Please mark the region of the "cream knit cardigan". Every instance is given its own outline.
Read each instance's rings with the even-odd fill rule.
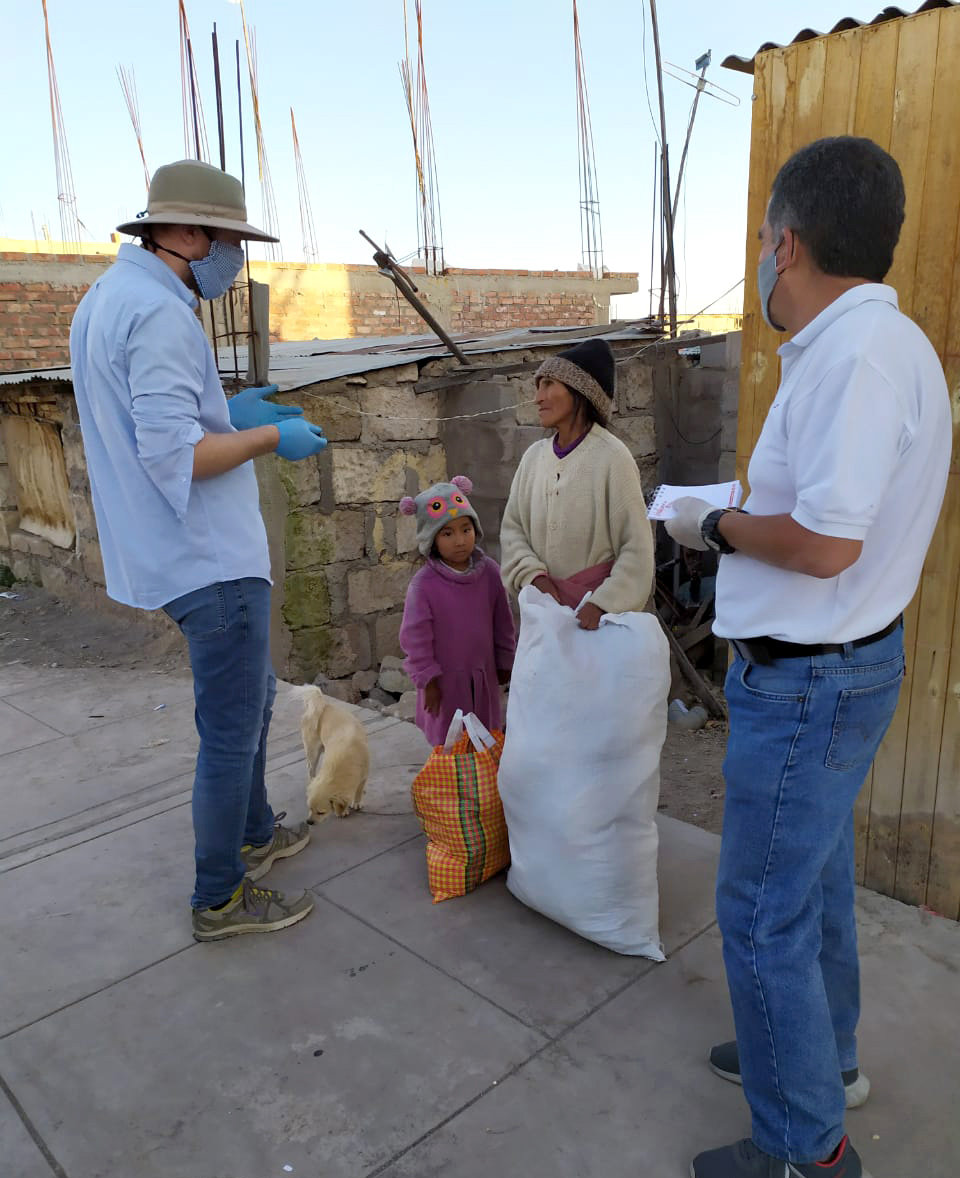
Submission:
[[[612,573],[590,599],[605,612],[642,611],[651,593],[654,570],[652,527],[648,520],[639,471],[626,445],[596,424],[579,446],[562,460],[555,456],[552,437],[533,444],[524,454],[514,477],[500,530],[502,579],[507,588],[515,594],[543,573],[562,579],[597,564],[614,561]]]

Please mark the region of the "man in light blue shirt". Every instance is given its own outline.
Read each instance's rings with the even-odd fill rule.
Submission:
[[[74,315],[70,343],[73,377],[109,596],[138,609],[163,608],[182,630],[190,649],[200,742],[193,796],[197,880],[192,901],[194,935],[198,941],[279,929],[303,919],[313,907],[308,894],[289,896],[254,885],[277,859],[297,853],[310,841],[306,823],[290,830],[277,823],[267,800],[264,776],[266,744],[276,686],[269,653],[270,563],[252,458],[273,452],[293,462],[315,455],[327,444],[320,428],[305,421],[299,408],[277,406],[263,399],[277,387],[247,390],[227,402],[212,349],[196,314],[197,298],[217,298],[230,288],[244,262],[241,240],[277,240],[247,223],[243,190],[237,179],[206,163],[184,161],[159,168],[151,181],[147,214],[117,228],[142,238],[142,245],[122,244],[115,265],[89,289]]]

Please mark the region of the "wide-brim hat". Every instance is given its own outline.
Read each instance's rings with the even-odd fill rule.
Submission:
[[[147,226],[158,224],[182,224],[230,230],[245,239],[266,242],[278,242],[278,238],[248,223],[244,192],[239,180],[218,168],[202,161],[184,160],[157,168],[152,178],[149,189],[147,210],[135,219],[117,226],[119,232],[141,237]]]

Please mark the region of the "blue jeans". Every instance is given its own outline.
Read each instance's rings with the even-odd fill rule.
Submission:
[[[726,799],[717,888],[717,913],[734,1016],[744,1090],[752,1111],[752,1136],[756,1146],[777,1158],[801,1163],[824,1160],[842,1139],[845,1104],[841,1072],[857,1067],[856,1028],[859,1016],[859,973],[854,906],[853,805],[894,712],[904,671],[902,626],[892,633],[871,645],[823,656],[780,659],[761,666],[737,656],[725,680],[731,731],[725,763]]]
[[[240,850],[244,844],[263,845],[272,837],[274,817],[266,797],[265,776],[266,744],[276,687],[269,652],[270,583],[256,577],[212,584],[171,601],[163,607],[188,640],[194,682],[195,718],[200,740],[193,794],[193,822],[195,835],[196,883],[191,906],[205,909],[227,901],[246,873]]]

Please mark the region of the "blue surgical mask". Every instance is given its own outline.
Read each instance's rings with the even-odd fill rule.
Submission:
[[[758,264],[757,282],[763,319],[772,329],[778,332],[785,332],[786,328],[772,320],[769,309],[769,301],[779,277],[777,270],[777,260],[776,253],[783,241],[782,236],[773,251]]]
[[[245,256],[241,247],[216,239],[211,242],[209,253],[202,259],[189,261],[189,266],[195,280],[200,298],[207,300],[215,299],[225,294],[230,288],[243,267]]]

